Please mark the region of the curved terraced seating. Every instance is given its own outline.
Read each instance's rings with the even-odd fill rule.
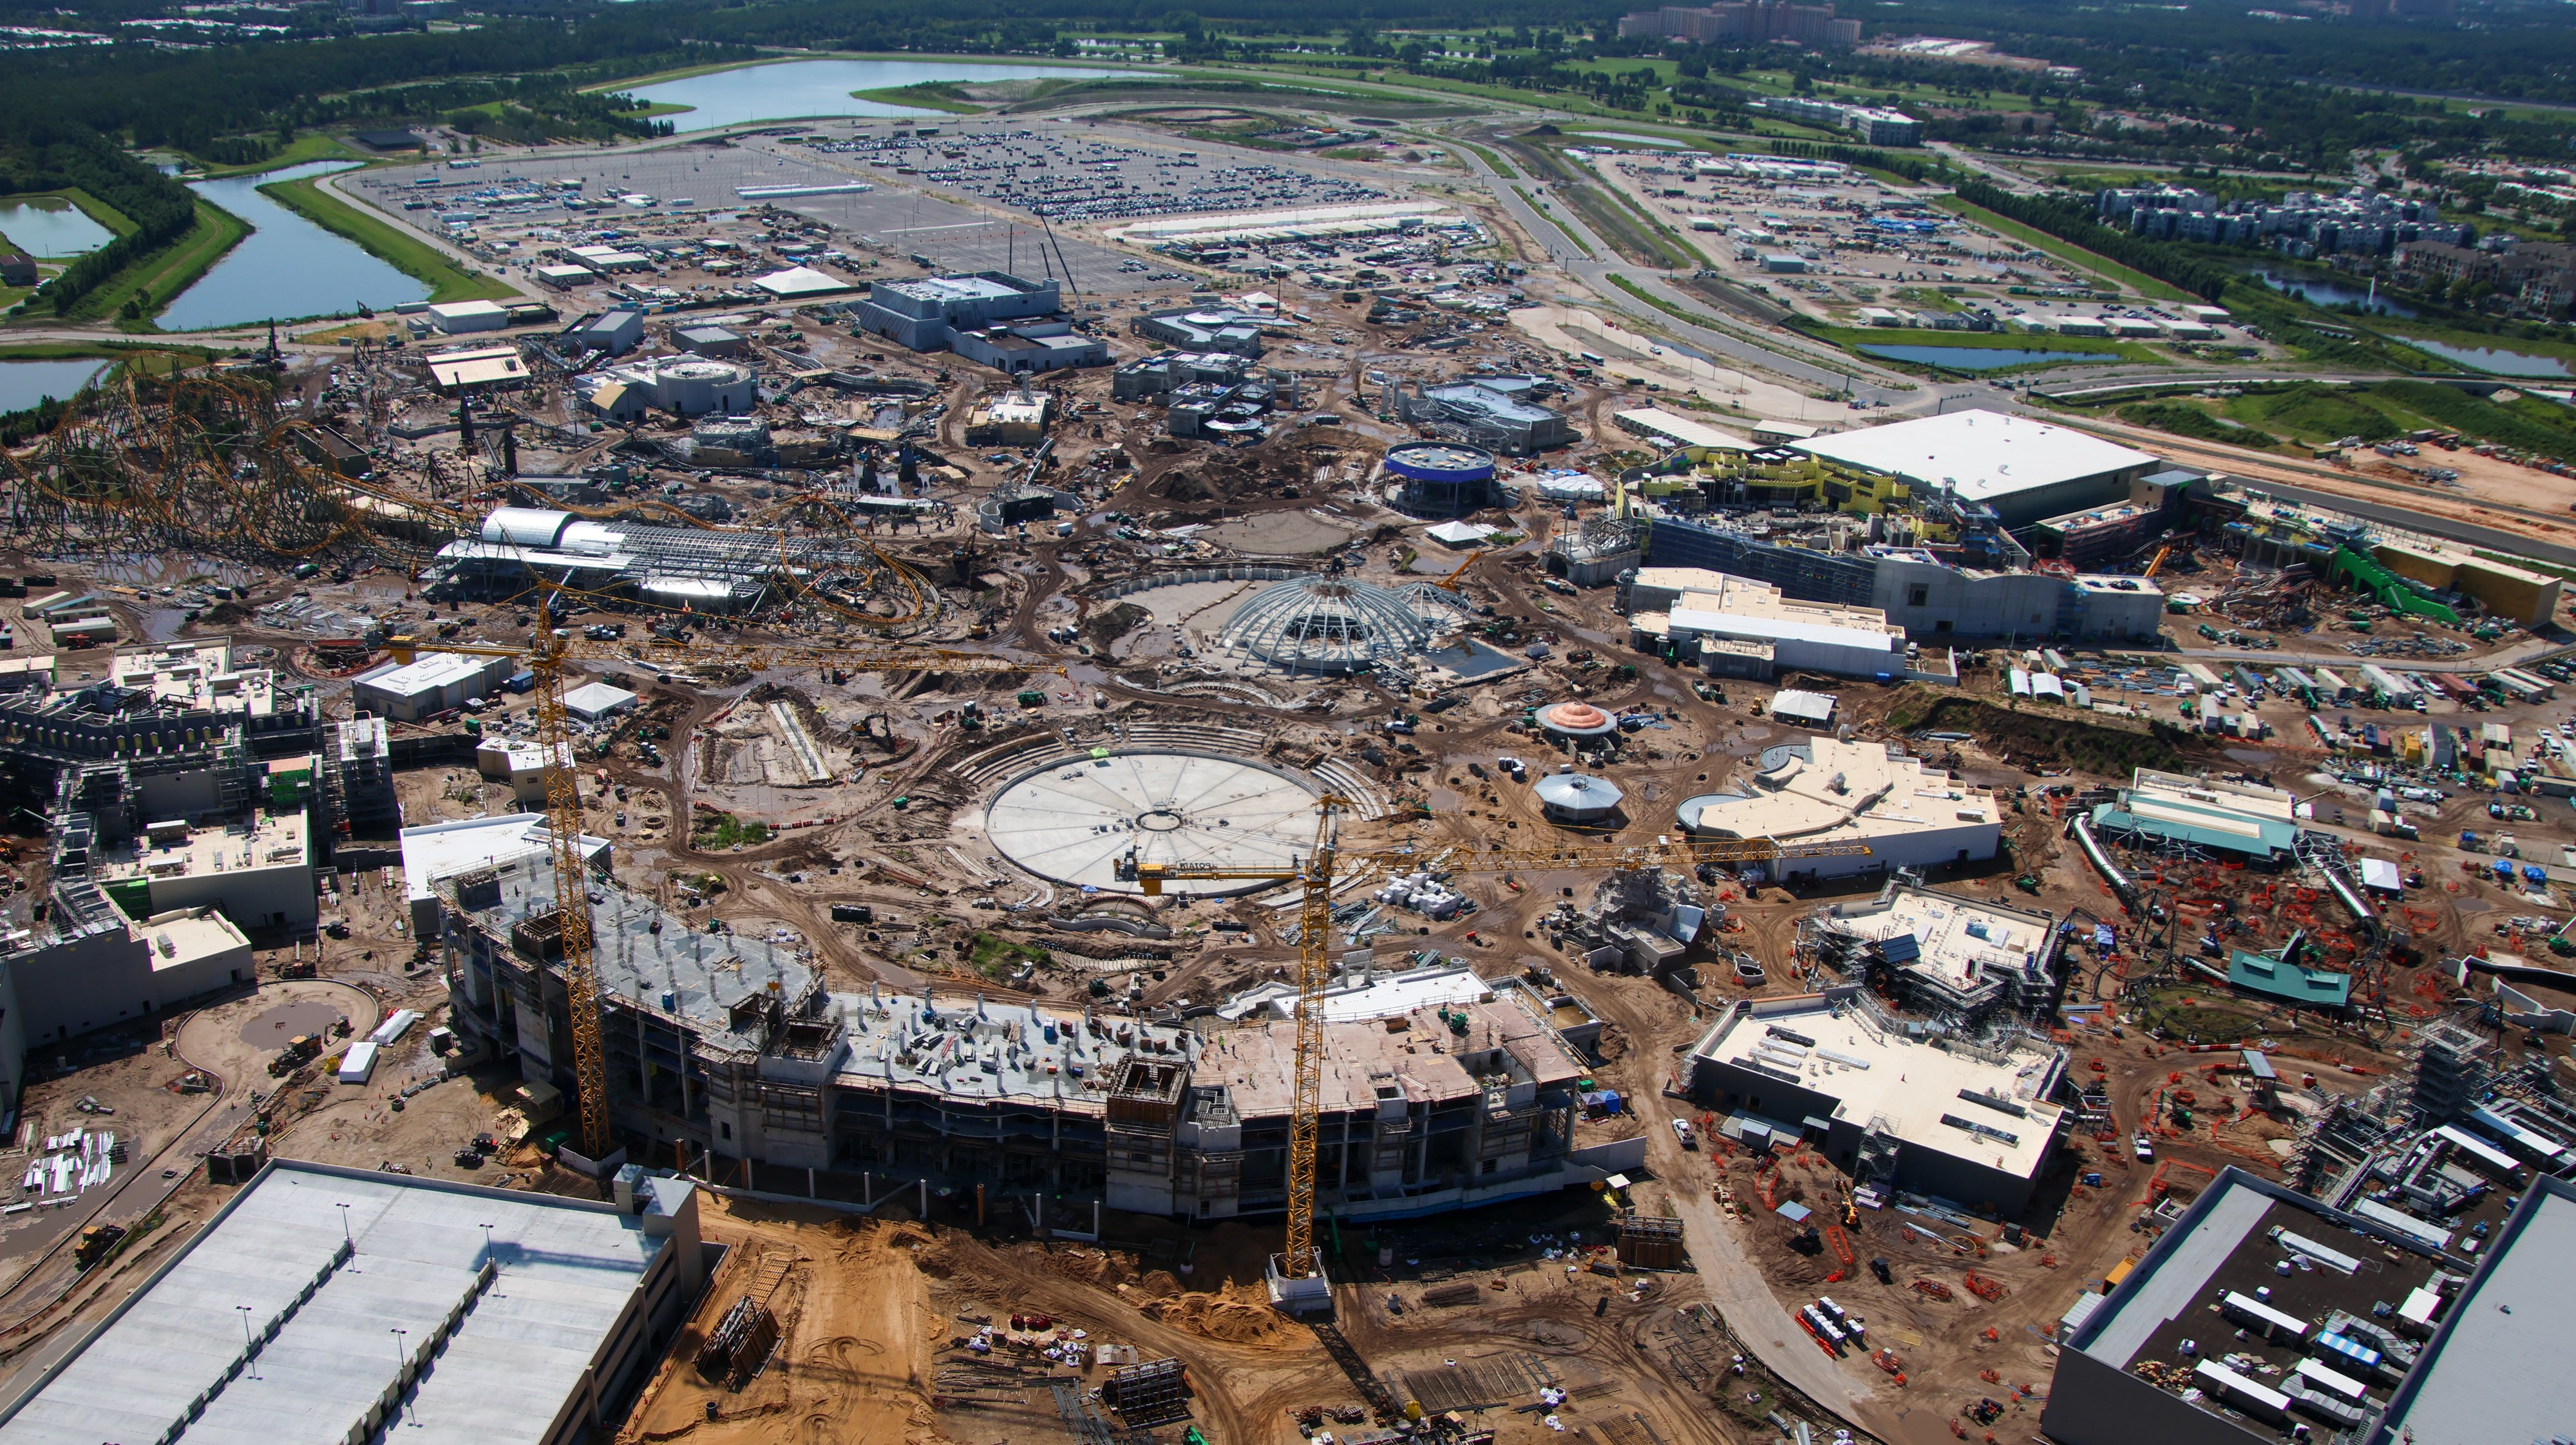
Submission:
[[[1388,801],[1377,784],[1354,768],[1338,759],[1324,759],[1309,770],[1327,786],[1328,790],[1350,801],[1357,817],[1365,820],[1383,817],[1388,813]]]
[[[1084,755],[1087,750],[1068,743],[1056,736],[1015,740],[974,753],[949,763],[946,770],[955,776],[979,787],[995,783],[1035,767]]]

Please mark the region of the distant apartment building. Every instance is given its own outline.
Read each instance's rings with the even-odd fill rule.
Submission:
[[[1808,97],[1756,98],[1745,108],[1807,124],[1848,131],[1864,143],[1877,146],[1911,146],[1920,143],[1922,121],[1897,110]]]
[[[2293,190],[2276,206],[2248,200],[2226,201],[2196,189],[2159,186],[2104,189],[2095,195],[2096,214],[2100,222],[2148,239],[2271,247],[2298,258],[2335,254],[2386,255],[2399,246],[2431,241],[2464,247],[2476,241],[2476,229],[2467,223],[2442,221],[2432,202],[2382,194],[2353,186],[2337,196]]]

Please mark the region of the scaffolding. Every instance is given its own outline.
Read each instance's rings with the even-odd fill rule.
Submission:
[[[1101,1387],[1101,1400],[1132,1428],[1146,1428],[1188,1416],[1186,1376],[1181,1362],[1174,1357],[1119,1368]]]
[[[1684,1267],[1688,1257],[1682,1222],[1678,1217],[1638,1215],[1632,1212],[1619,1221],[1617,1247],[1618,1260],[1623,1266],[1642,1269],[1670,1270]]]

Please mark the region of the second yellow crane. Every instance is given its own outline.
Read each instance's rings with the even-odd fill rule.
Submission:
[[[1302,888],[1287,1211],[1283,1252],[1273,1260],[1273,1274],[1282,1281],[1304,1281],[1322,1272],[1313,1239],[1323,1059],[1323,996],[1330,977],[1332,895],[1344,865],[1419,867],[1434,857],[1412,849],[1340,853],[1334,819],[1347,800],[1325,796],[1312,854],[1287,866],[1247,867],[1149,860],[1131,853],[1120,865],[1120,875],[1149,896],[1159,896],[1168,882],[1197,880],[1297,882]],[[1770,839],[1678,840],[1661,837],[1637,844],[1578,843],[1454,853],[1440,858],[1439,867],[1454,871],[1491,872],[1580,868],[1638,869],[1672,863],[1753,863],[1788,858],[1866,855],[1872,850],[1857,841],[1785,846]]]

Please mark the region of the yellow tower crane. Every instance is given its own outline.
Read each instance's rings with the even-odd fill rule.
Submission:
[[[1438,858],[1442,869],[1482,872],[1587,868],[1630,870],[1670,864],[1769,862],[1776,859],[1862,855],[1872,852],[1864,843],[1848,842],[1784,846],[1771,839],[1679,840],[1663,837],[1635,844],[1582,843],[1458,852],[1448,857],[1408,849],[1344,853],[1338,850],[1334,816],[1349,801],[1325,796],[1312,853],[1286,867],[1244,867],[1145,860],[1130,853],[1118,870],[1149,896],[1159,896],[1168,882],[1202,880],[1297,882],[1302,888],[1293,1094],[1285,1245],[1272,1267],[1278,1279],[1296,1281],[1321,1272],[1313,1241],[1323,1048],[1322,999],[1329,977],[1332,892],[1344,865],[1419,866]]]
[[[424,651],[519,659],[532,670],[539,741],[547,756],[547,809],[566,992],[571,1022],[583,1151],[595,1160],[606,1156],[613,1146],[592,944],[591,910],[581,849],[581,806],[563,685],[565,665],[573,661],[641,662],[670,667],[726,663],[751,669],[840,667],[858,671],[925,670],[982,673],[1056,670],[1052,663],[1030,663],[991,655],[887,644],[850,648],[770,642],[610,643],[569,636],[556,629],[540,629],[525,646],[395,637],[388,644],[396,662],[407,664]]]

